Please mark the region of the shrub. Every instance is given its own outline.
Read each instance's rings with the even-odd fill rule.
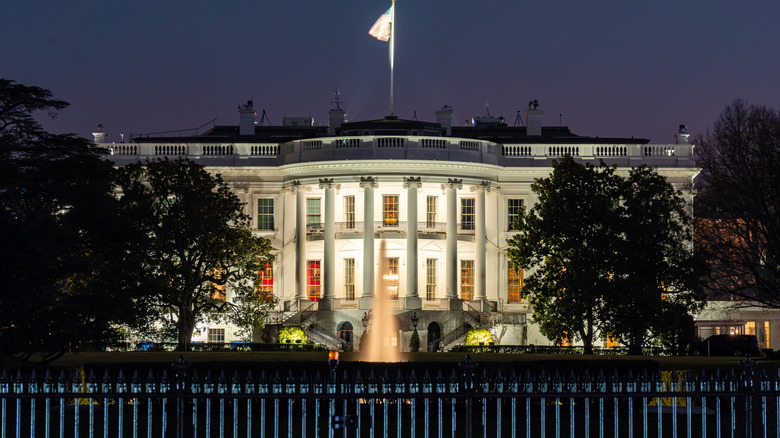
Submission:
[[[488,330],[484,329],[472,329],[467,332],[465,338],[465,346],[471,346],[490,345],[494,343],[492,336]]]
[[[418,352],[420,348],[420,339],[417,330],[415,329],[412,334],[409,343],[409,350],[412,352]]]
[[[307,336],[303,329],[299,327],[295,326],[289,326],[285,327],[279,331],[278,339],[278,343],[283,344],[306,344],[308,341]]]

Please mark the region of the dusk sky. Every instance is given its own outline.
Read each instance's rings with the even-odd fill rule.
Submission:
[[[673,143],[678,124],[687,124],[691,134],[705,132],[726,104],[737,98],[780,109],[780,1],[636,1],[398,0],[396,6],[395,111],[399,117],[435,121],[434,111],[449,103],[457,123],[485,113],[486,100],[493,116],[504,116],[510,125],[529,100],[537,99],[545,112],[543,125],[567,125],[578,135],[650,138],[653,143]],[[198,127],[216,118],[216,124],[237,125],[237,106],[252,98],[258,111],[265,109],[272,124],[280,124],[283,116],[312,116],[325,126],[334,90],[340,88],[348,120],[380,119],[389,112],[388,45],[369,36],[367,30],[390,5],[390,0],[207,1],[179,0],[129,2],[105,1],[6,0],[0,7],[0,76],[25,84],[42,86],[72,104],[53,121],[45,121],[45,128],[58,133],[73,132],[86,137],[102,122],[110,140],[119,142],[119,133],[137,134]]]

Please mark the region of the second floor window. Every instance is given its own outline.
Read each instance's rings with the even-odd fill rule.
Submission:
[[[383,226],[397,227],[399,214],[398,195],[384,195],[383,198]]]
[[[524,204],[522,199],[507,199],[507,230],[516,230],[515,225],[515,221],[519,216],[522,210]]]
[[[475,230],[475,198],[461,198],[461,230]]]
[[[257,230],[274,230],[274,206],[272,198],[262,198],[257,200]]]
[[[429,228],[435,228],[436,224],[437,218],[438,197],[434,196],[427,196],[426,203],[426,226]]]
[[[225,343],[225,328],[209,328],[207,334],[207,342],[212,343]]]
[[[344,208],[345,222],[346,228],[350,229],[355,228],[355,196],[344,196]]]
[[[306,198],[306,220],[307,228],[321,228],[321,210],[320,208],[321,202],[320,198]]]

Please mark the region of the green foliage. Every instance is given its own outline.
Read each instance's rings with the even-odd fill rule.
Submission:
[[[582,339],[586,353],[592,353],[593,339],[600,334],[616,337],[629,346],[630,352],[637,353],[651,338],[664,332],[668,314],[687,314],[700,308],[703,300],[700,290],[701,263],[691,252],[691,221],[686,202],[656,170],[643,167],[632,169],[626,179],[615,174],[615,168],[579,164],[568,156],[553,163],[553,171],[548,178],[537,180],[531,187],[540,200],[531,210],[523,212],[518,220],[520,232],[509,241],[508,257],[525,269],[534,268],[524,286],[541,332],[557,343],[570,339]]]
[[[134,270],[130,272],[144,284],[150,309],[144,322],[149,327],[173,322],[177,327],[180,347],[190,342],[195,325],[207,318],[225,319],[244,327],[243,338],[249,338],[253,327],[262,326],[266,313],[276,305],[258,294],[258,269],[270,260],[270,241],[252,236],[249,217],[244,214],[244,205],[220,176],[210,174],[203,166],[184,159],[169,161],[168,159],[126,166],[119,169],[117,179],[122,195],[120,202],[123,212],[146,237],[137,245]],[[225,288],[233,298],[227,301],[214,291]]]
[[[490,345],[494,342],[492,336],[488,330],[484,329],[471,329],[466,333],[465,338],[464,344],[467,346],[471,346]]]
[[[116,276],[121,271],[129,248],[128,228],[119,215],[111,178],[112,167],[104,158],[105,152],[84,139],[70,134],[57,135],[46,132],[32,116],[41,111],[52,116],[69,104],[53,98],[50,91],[0,78],[0,241],[4,242],[0,256],[0,276],[4,279],[0,294],[0,353],[29,355],[34,352],[43,352],[46,361],[69,349],[84,344],[102,345],[117,339],[116,325],[133,320],[135,316],[135,290]]]
[[[410,352],[418,352],[420,348],[420,340],[419,335],[416,329],[415,329],[412,334],[410,338],[409,344],[409,348]]]
[[[297,326],[288,326],[283,328],[279,331],[278,338],[278,343],[283,344],[307,344],[308,340],[307,336],[303,329]]]

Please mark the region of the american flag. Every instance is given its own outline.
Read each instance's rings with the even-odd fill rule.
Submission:
[[[388,41],[391,36],[391,32],[392,12],[393,6],[391,6],[384,14],[380,16],[373,26],[371,28],[368,33],[372,36],[382,41]]]

